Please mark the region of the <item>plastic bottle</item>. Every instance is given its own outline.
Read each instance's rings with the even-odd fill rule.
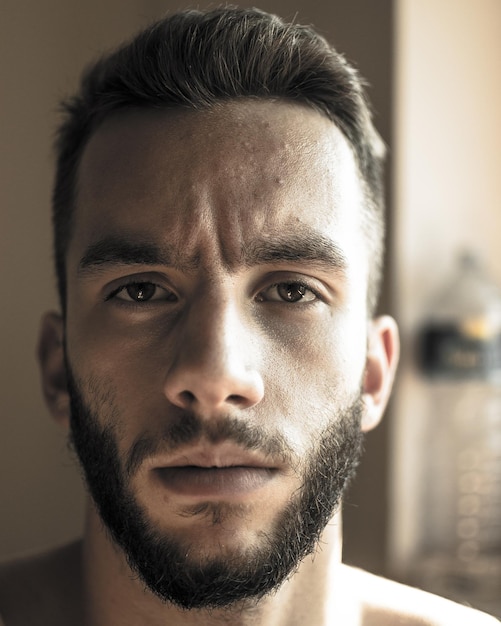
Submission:
[[[427,378],[430,400],[423,442],[419,515],[421,538],[415,557],[413,582],[431,591],[501,616],[501,291],[489,278],[473,255],[464,253],[459,259],[454,276],[433,302],[419,334],[418,349],[422,371]]]

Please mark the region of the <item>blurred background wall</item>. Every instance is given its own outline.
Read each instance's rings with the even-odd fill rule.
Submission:
[[[259,7],[315,26],[356,64],[370,83],[369,94],[374,105],[376,124],[390,148],[388,191],[390,225],[389,270],[381,309],[396,313],[403,329],[404,355],[395,401],[386,422],[368,437],[366,457],[344,507],[347,560],[378,572],[389,572],[388,552],[395,562],[405,558],[407,542],[412,541],[413,512],[408,496],[413,474],[405,456],[412,450],[412,422],[416,417],[420,391],[409,351],[414,325],[422,309],[425,295],[450,263],[456,245],[472,242],[482,248],[488,264],[501,276],[501,257],[496,246],[501,230],[499,152],[501,129],[500,45],[501,3],[495,0],[353,0],[261,0]],[[0,10],[1,141],[0,170],[0,276],[3,296],[0,306],[0,395],[0,558],[66,541],[80,533],[84,498],[79,478],[63,437],[50,420],[41,397],[34,354],[40,313],[57,305],[51,266],[49,210],[52,174],[51,140],[57,122],[57,101],[73,90],[82,67],[102,50],[110,48],[165,11],[185,6],[182,1],[152,0],[3,0]]]
[[[393,305],[400,325],[403,350],[399,377],[393,402],[391,482],[390,545],[392,568],[403,570],[416,540],[418,517],[415,494],[417,488],[416,455],[424,453],[418,446],[421,426],[430,408],[428,383],[417,374],[414,347],[417,328],[426,314],[430,300],[452,274],[458,253],[468,249],[477,254],[496,283],[501,285],[501,2],[495,0],[398,0],[395,5],[395,79],[393,163],[394,167],[393,256]]]

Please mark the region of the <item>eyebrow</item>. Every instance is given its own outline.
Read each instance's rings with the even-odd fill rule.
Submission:
[[[86,250],[78,265],[78,274],[84,274],[100,272],[108,266],[121,265],[159,265],[172,266],[177,265],[174,261],[173,250],[168,246],[161,248],[150,241],[137,239],[126,236],[108,236],[90,245]]]
[[[225,264],[230,268],[238,266],[250,267],[285,262],[303,263],[343,274],[348,264],[345,255],[335,242],[315,231],[305,230],[300,234],[271,236],[263,240],[245,245],[241,250],[239,259],[225,260]],[[110,266],[125,265],[166,266],[188,272],[196,270],[202,264],[199,254],[189,257],[168,244],[160,246],[148,240],[141,240],[127,236],[116,236],[112,235],[104,238],[90,245],[79,262],[78,275],[99,273]]]
[[[336,243],[316,232],[306,231],[300,235],[274,237],[264,242],[257,242],[248,246],[244,253],[244,263],[248,266],[271,263],[278,263],[284,261],[301,263],[305,262],[311,265],[321,267],[338,272],[344,272],[348,264],[345,256],[341,249]]]

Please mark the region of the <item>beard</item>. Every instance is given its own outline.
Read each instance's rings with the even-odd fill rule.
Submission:
[[[78,457],[89,493],[112,539],[122,550],[132,571],[136,573],[150,591],[162,600],[185,609],[209,609],[229,607],[245,600],[257,600],[276,589],[295,572],[303,558],[314,551],[321,534],[332,517],[357,466],[361,455],[363,437],[360,426],[363,406],[361,395],[347,408],[334,415],[306,458],[298,460],[302,486],[293,494],[272,528],[260,533],[260,545],[218,556],[193,555],[190,546],[156,526],[136,499],[130,484],[131,476],[145,458],[160,446],[175,450],[180,446],[195,442],[203,437],[214,443],[222,441],[234,441],[244,449],[256,450],[292,461],[293,455],[281,436],[272,436],[242,420],[230,417],[222,418],[210,424],[191,413],[183,413],[158,440],[146,439],[137,440],[123,463],[120,457],[115,426],[100,426],[106,419],[117,415],[117,407],[103,401],[99,418],[96,410],[91,410],[68,366],[68,387],[71,403],[71,443]],[[225,503],[206,503],[193,508],[187,515],[204,515],[211,518],[213,524],[218,524],[229,514],[238,515],[238,506]]]

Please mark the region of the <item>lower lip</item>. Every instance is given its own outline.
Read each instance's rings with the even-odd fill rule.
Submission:
[[[156,472],[161,481],[162,485],[171,491],[179,495],[199,497],[218,497],[243,495],[264,487],[274,476],[274,470],[268,468],[236,466],[220,468],[216,467],[207,468],[196,466],[168,467],[158,468]]]

